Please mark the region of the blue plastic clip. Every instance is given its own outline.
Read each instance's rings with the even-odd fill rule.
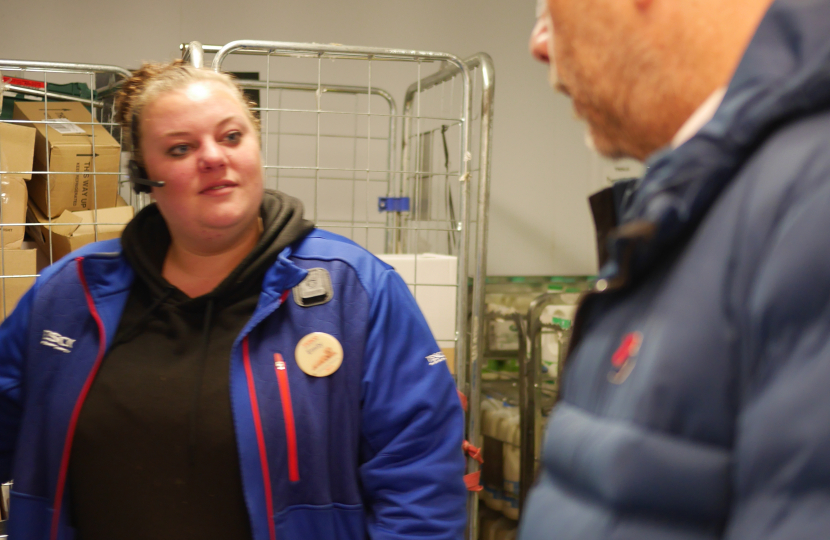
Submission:
[[[410,211],[410,201],[409,197],[401,197],[397,198],[393,197],[379,197],[378,202],[378,210],[381,212],[406,212]]]

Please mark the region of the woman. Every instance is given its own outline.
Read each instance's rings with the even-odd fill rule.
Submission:
[[[448,370],[426,359],[440,351],[405,284],[393,270],[350,241],[316,229],[302,217],[302,204],[285,194],[264,192],[257,122],[236,85],[225,75],[175,63],[143,66],[124,86],[117,105],[119,119],[133,139],[137,189],[149,187],[155,203],[142,210],[125,230],[122,239],[89,245],[47,269],[0,328],[0,482],[14,477],[10,533],[15,540],[69,538],[96,539],[199,538],[461,538],[465,520],[462,445],[463,417]]]

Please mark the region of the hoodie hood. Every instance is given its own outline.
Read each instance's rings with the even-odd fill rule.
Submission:
[[[303,205],[298,199],[279,192],[265,191],[261,208],[263,232],[258,243],[239,265],[212,291],[206,295],[215,299],[231,296],[242,289],[247,288],[251,280],[260,279],[265,272],[276,260],[279,253],[292,243],[306,236],[314,228],[313,223],[303,218]],[[166,224],[155,203],[140,211],[124,230],[122,243],[125,257],[135,271],[137,277],[147,284],[153,296],[172,295],[182,301],[190,300],[182,292],[168,293],[173,287],[161,274],[163,263],[172,238]]]
[[[691,139],[676,149],[661,151],[649,160],[647,172],[634,192],[622,202],[620,224],[608,242],[609,261],[601,268],[600,277],[611,282],[625,282],[648,270],[669,247],[688,238],[726,185],[768,136],[783,125],[830,106],[830,38],[825,31],[826,21],[830,19],[830,2],[818,0],[778,0],[769,9],[747,49],[731,81],[723,102],[713,118]]]

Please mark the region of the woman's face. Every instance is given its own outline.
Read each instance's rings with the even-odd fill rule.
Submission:
[[[263,195],[263,183],[259,141],[259,136],[242,105],[230,92],[217,82],[202,81],[162,94],[145,106],[141,121],[141,148],[149,179],[166,182],[164,187],[152,189],[152,195],[169,228],[174,241],[187,239],[191,243],[239,237],[252,227],[257,227],[260,207]]]

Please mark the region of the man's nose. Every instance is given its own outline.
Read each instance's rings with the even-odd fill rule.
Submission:
[[[536,59],[544,63],[550,63],[549,52],[549,41],[551,38],[551,34],[549,26],[548,17],[542,16],[538,18],[531,34],[529,44],[530,54]]]

